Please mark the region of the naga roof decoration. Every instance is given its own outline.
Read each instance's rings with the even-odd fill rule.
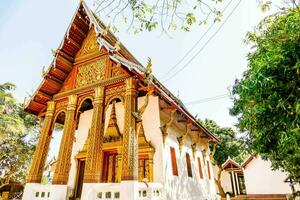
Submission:
[[[130,71],[142,78],[144,77],[146,70],[142,65],[126,48],[103,23],[87,6],[84,1],[81,1],[73,17],[65,35],[58,49],[53,52],[54,58],[47,71],[43,73],[43,81],[24,108],[25,111],[37,115],[46,109],[47,101],[51,100],[55,94],[59,92],[72,69],[75,62],[75,56],[79,50],[90,29],[93,28],[97,35],[97,41],[99,45],[99,50],[103,47],[110,53],[109,58],[115,62],[119,63]],[[214,136],[191,115],[181,101],[176,97],[154,77],[152,83],[156,91],[160,96],[177,109],[179,113],[183,114],[194,126],[201,130],[214,142],[219,142],[219,140]],[[118,47],[115,46],[117,42]]]

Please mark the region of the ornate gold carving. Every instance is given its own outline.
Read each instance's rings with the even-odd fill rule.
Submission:
[[[103,58],[99,60],[88,64],[84,65],[78,67],[78,72],[76,80],[76,86],[74,87],[78,88],[87,85],[95,83],[105,79],[105,74],[106,60],[107,59]]]
[[[176,113],[176,109],[172,109],[174,110],[171,110],[170,114],[170,118],[169,121],[162,126],[160,128],[162,132],[163,138],[163,142],[165,146],[166,139],[168,135],[168,131],[167,133],[169,127],[170,127],[174,119],[175,113]]]
[[[104,136],[103,129],[103,121],[104,105],[103,100],[104,102],[104,87],[97,87],[96,89],[95,87],[94,103],[94,107],[92,119],[91,132],[90,130],[89,144],[87,153],[86,168],[85,166],[84,182],[86,183],[97,183],[101,182],[102,173],[103,157],[102,153]]]
[[[55,115],[56,115],[63,110],[67,108],[68,102],[66,99],[65,101],[61,101],[57,102],[56,106],[56,110]]]
[[[76,55],[76,57],[86,56],[84,55],[88,54],[96,52],[94,51],[99,51],[99,44],[97,42],[97,36],[94,30],[95,29],[91,29],[88,34],[86,38],[85,38],[81,47],[81,48]]]
[[[137,106],[137,99],[136,82],[134,78],[130,77],[130,78],[126,79],[125,105],[124,126],[123,140],[122,153],[122,180],[137,180],[138,176],[138,144],[137,140],[138,140],[136,132],[136,123],[135,119],[131,113],[136,112]]]
[[[120,98],[123,103],[124,101],[124,97],[125,89],[124,85],[119,85],[121,86],[115,86],[117,87],[110,88],[106,90],[106,100],[105,105],[107,105],[115,98]]]
[[[210,159],[213,164],[214,164],[215,160],[214,159],[214,155],[216,151],[217,143],[214,143],[213,148],[213,150],[210,154]]]
[[[75,113],[77,101],[77,95],[70,95],[68,99],[68,104],[67,108],[66,115],[61,143],[57,162],[55,171],[53,179],[53,184],[67,184],[71,163],[70,158],[71,160],[71,156],[74,139],[75,127],[76,129]]]
[[[124,82],[126,79],[126,77],[112,77],[104,80],[100,80],[99,82],[96,82],[92,84],[84,86],[79,88],[71,89],[67,91],[59,93],[53,96],[53,100],[57,100],[62,99],[72,94],[77,94],[82,93],[89,92],[93,91],[95,87],[104,86],[106,86],[114,84],[118,84]]]
[[[110,139],[114,138],[118,138],[121,137],[121,136],[118,125],[117,126],[117,121],[115,107],[115,101],[113,101],[111,110],[110,117],[107,129],[106,130],[105,137]]]
[[[48,152],[52,133],[50,133],[50,132],[52,128],[53,119],[55,108],[55,102],[51,101],[50,100],[47,104],[47,110],[45,118],[43,122],[43,127],[40,128],[40,137],[34,154],[30,170],[27,178],[27,182],[36,183],[40,183],[41,181],[43,171]],[[40,126],[42,122],[40,120]]]
[[[193,154],[193,158],[195,158],[197,150],[197,145],[198,144],[194,143],[191,145]]]
[[[121,77],[126,75],[122,70],[118,69],[118,66],[117,68],[113,68],[112,71],[112,77]]]
[[[115,50],[115,51],[119,51],[121,49],[120,45],[120,41],[118,40],[117,40],[114,46]]]
[[[179,143],[179,147],[180,153],[181,153],[183,145],[184,145],[187,135],[188,137],[188,133],[190,130],[191,125],[192,127],[192,123],[187,123],[186,125],[186,129],[182,136],[178,137],[177,139]]]

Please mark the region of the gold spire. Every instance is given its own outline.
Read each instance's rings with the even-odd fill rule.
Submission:
[[[108,125],[106,132],[105,137],[112,137],[112,138],[121,136],[120,133],[117,123],[116,113],[115,108],[115,101],[113,101],[112,105],[111,114],[110,112],[110,117]]]

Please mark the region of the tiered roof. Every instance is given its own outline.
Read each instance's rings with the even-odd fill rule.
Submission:
[[[61,89],[64,82],[72,70],[75,60],[75,56],[79,50],[90,29],[93,28],[98,36],[97,41],[99,45],[99,48],[104,47],[110,54],[110,58],[141,78],[145,77],[145,67],[128,51],[124,45],[121,44],[115,36],[104,24],[87,6],[84,1],[81,1],[73,17],[65,35],[58,49],[54,53],[54,58],[48,69],[43,75],[44,79],[26,106],[24,110],[30,113],[37,115],[44,111],[46,108],[47,101],[51,100],[55,94],[57,94]],[[187,110],[181,101],[176,97],[154,77],[153,80],[153,85],[157,94],[159,95],[167,102],[171,105],[198,129],[202,131],[204,134],[214,142],[219,142],[219,140],[214,136],[193,117]],[[116,52],[116,43],[119,43],[119,48]]]

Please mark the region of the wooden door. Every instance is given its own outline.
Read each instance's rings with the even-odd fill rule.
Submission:
[[[149,159],[146,157],[141,157],[139,158],[138,169],[138,180],[141,181],[145,178],[149,180],[150,175],[149,174]]]
[[[76,186],[75,199],[80,199],[82,190],[83,182],[84,175],[85,165],[85,160],[78,160],[77,177]]]
[[[103,172],[102,181],[104,182],[111,183],[116,182],[117,168],[117,153],[115,152],[104,152],[103,167]]]

